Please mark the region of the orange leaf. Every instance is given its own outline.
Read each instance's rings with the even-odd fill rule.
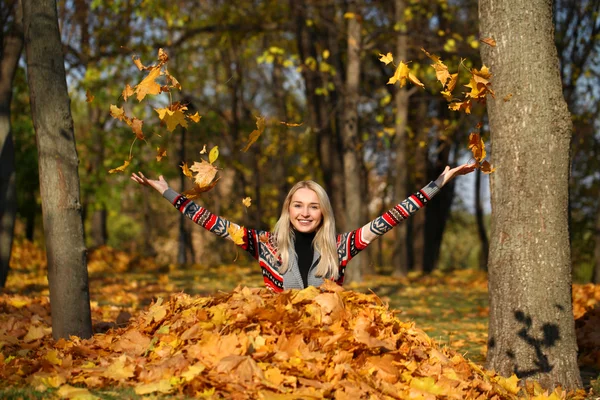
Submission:
[[[167,156],[167,152],[166,148],[162,147],[158,147],[157,150],[156,160],[159,162],[163,159],[162,158]]]
[[[194,115],[187,115],[187,118],[191,119],[193,122],[198,123],[200,121],[201,117],[198,113],[197,111]]]
[[[422,87],[420,88],[424,88],[424,84],[417,78],[411,73],[409,71],[408,77],[411,82],[416,85]]]
[[[492,168],[491,164],[487,161],[483,161],[480,166],[481,171],[486,174],[490,174],[493,173],[496,169],[497,168]]]
[[[141,140],[145,140],[145,138],[143,133],[142,131],[143,121],[135,117],[131,119],[130,123],[127,124],[131,126],[131,127],[137,138]]]
[[[138,101],[143,100],[147,94],[156,95],[161,92],[161,85],[155,81],[161,74],[160,67],[153,67],[150,71],[148,75],[135,87],[135,92],[137,93],[137,97]]]
[[[194,177],[192,172],[189,168],[186,162],[185,162],[180,166],[182,170],[184,175],[190,178]]]
[[[280,124],[287,125],[285,126],[292,127],[298,127],[303,125],[303,123],[292,123],[281,121],[280,120]]]
[[[110,115],[114,118],[123,121],[127,118],[124,112],[124,111],[123,107],[118,107],[115,105],[110,105]]]
[[[496,41],[492,38],[484,38],[479,40],[481,41],[481,42],[486,44],[492,47],[496,47]]]
[[[261,116],[260,115],[257,119],[256,123],[257,129],[251,132],[251,133],[249,137],[248,142],[244,149],[241,150],[245,153],[250,147],[253,143],[255,143],[260,136],[263,132],[265,128],[265,118]]]
[[[94,100],[95,96],[91,94],[91,93],[88,89],[86,92],[86,102],[90,103]]]
[[[141,71],[146,69],[146,68],[142,63],[138,56],[134,55],[133,54],[132,59],[137,68]]]
[[[161,121],[165,122],[167,126],[167,131],[172,132],[179,124],[184,128],[188,127],[183,110],[184,108],[173,110],[169,108],[155,109],[158,114]]]
[[[469,137],[469,143],[468,148],[472,151],[474,159],[479,163],[486,157],[485,145],[481,137],[478,133],[471,133]]]

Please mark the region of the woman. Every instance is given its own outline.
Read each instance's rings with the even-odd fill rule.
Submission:
[[[335,221],[329,198],[323,188],[313,181],[300,181],[289,192],[284,202],[281,215],[272,233],[243,228],[243,242],[240,246],[259,261],[266,287],[276,292],[293,288],[300,289],[310,286],[319,286],[327,279],[331,279],[342,285],[347,263],[374,240],[423,207],[442,187],[456,176],[472,172],[476,168],[476,164],[464,164],[455,168],[446,167],[443,173],[437,179],[390,210],[357,230],[341,234],[335,233]],[[133,173],[131,179],[140,184],[153,187],[175,206],[181,212],[199,225],[223,238],[230,238],[227,228],[232,224],[223,218],[217,216],[171,189],[161,175],[158,180],[147,179],[140,171],[139,175]]]

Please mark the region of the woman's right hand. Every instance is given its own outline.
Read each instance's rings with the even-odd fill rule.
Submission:
[[[137,174],[132,172],[131,180],[132,180],[142,185],[151,187],[158,191],[162,196],[165,191],[170,187],[162,175],[159,176],[159,180],[152,180],[147,178],[140,172]]]

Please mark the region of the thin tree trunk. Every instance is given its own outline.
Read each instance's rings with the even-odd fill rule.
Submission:
[[[360,166],[361,160],[358,137],[358,107],[360,74],[361,68],[360,62],[361,42],[361,26],[356,17],[348,20],[347,45],[347,61],[342,133],[344,174],[346,209],[346,220],[347,228],[355,229],[365,222],[363,217],[365,208],[362,199],[361,186],[359,180],[361,176]],[[360,282],[362,278],[364,257],[359,257],[351,268],[347,270],[345,275],[348,282]],[[356,13],[356,3],[351,2],[347,11]]]
[[[596,219],[594,235],[595,244],[594,255],[595,264],[592,282],[596,284],[600,284],[600,207],[596,215]]]
[[[490,312],[487,367],[505,375],[515,374],[522,378],[538,380],[542,387],[551,389],[558,385],[568,389],[582,387],[577,362],[577,348],[571,298],[571,263],[567,212],[568,206],[569,148],[572,131],[572,122],[563,96],[552,22],[552,2],[548,0],[533,0],[526,2],[511,0],[480,0],[479,5],[480,37],[493,37],[498,47],[482,46],[482,60],[494,74],[493,83],[499,99],[488,101],[488,112],[493,150],[493,163],[497,171],[491,175],[492,222],[489,267]],[[509,93],[513,94],[510,101],[499,100]]]
[[[4,37],[4,31],[0,30],[0,78],[0,288],[4,288],[8,274],[11,255],[17,206],[16,193],[15,150],[11,131],[10,110],[12,95],[12,84],[23,47],[23,38],[21,5],[18,1],[14,3],[13,10],[14,19],[12,30]]]
[[[394,186],[395,190],[394,193],[396,201],[401,201],[406,198],[408,193],[407,152],[407,131],[409,94],[407,88],[397,85],[395,96],[396,113],[395,118],[395,136],[394,140],[396,147],[396,157],[395,166],[396,178]],[[394,229],[395,239],[392,256],[393,275],[398,276],[405,276],[409,270],[407,246],[407,224],[401,223]],[[407,40],[406,29],[398,33],[396,40],[396,62],[407,61]],[[397,25],[402,26],[405,22],[404,17],[406,6],[405,0],[395,0],[395,20]]]
[[[73,335],[88,339],[92,333],[86,253],[81,212],[78,162],[64,64],[55,0],[23,0],[23,14],[27,60],[27,73],[30,91],[30,99],[39,157],[40,190],[42,199],[43,219],[47,255],[53,338],[68,338]]]
[[[485,226],[484,222],[484,218],[483,207],[481,197],[481,185],[482,171],[476,171],[475,198],[475,206],[477,226],[481,249],[480,250],[480,258],[479,256],[480,269],[487,271],[488,267],[488,263],[489,243]]]

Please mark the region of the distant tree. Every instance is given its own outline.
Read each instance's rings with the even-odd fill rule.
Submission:
[[[483,63],[491,68],[497,99],[489,99],[488,112],[493,150],[492,164],[498,169],[491,176],[492,221],[489,266],[490,312],[487,367],[505,375],[515,374],[521,378],[537,379],[545,389],[560,385],[566,388],[579,388],[581,383],[577,362],[577,349],[571,299],[571,266],[568,219],[569,150],[572,131],[571,118],[563,95],[554,36],[551,1],[481,0],[479,4],[480,36],[493,38],[498,46],[482,46]],[[509,102],[502,99],[512,93]]]
[[[17,1],[7,1],[0,4],[0,17],[3,27],[0,31],[0,174],[0,289],[5,286],[8,273],[11,254],[17,208],[16,188],[15,153],[13,137],[11,130],[11,104],[14,78],[23,47],[23,34],[21,4]]]
[[[55,339],[68,337],[73,335],[85,338],[92,336],[86,252],[84,238],[78,169],[78,158],[75,142],[59,27],[55,0],[23,0],[23,16],[27,63],[27,72],[33,121],[38,145],[40,185],[49,280],[53,335]]]

